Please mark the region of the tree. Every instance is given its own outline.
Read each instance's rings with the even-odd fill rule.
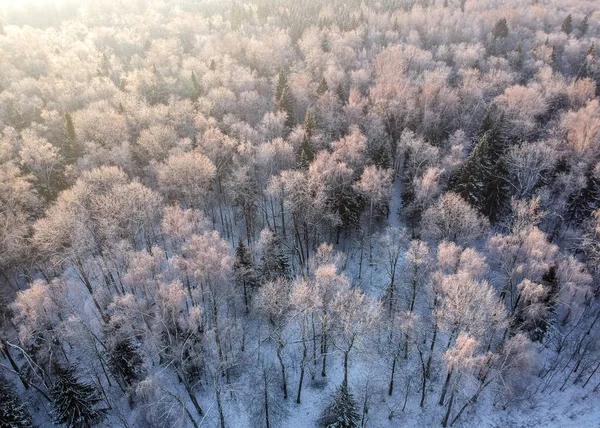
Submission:
[[[573,28],[572,17],[570,13],[564,20],[561,26],[561,31],[568,35],[570,35],[572,31]]]
[[[492,30],[492,34],[495,39],[501,38],[506,38],[508,35],[509,31],[506,18],[501,18],[495,23],[493,28]]]
[[[270,428],[280,426],[289,413],[287,409],[278,396],[275,391],[280,385],[277,378],[274,374],[276,368],[265,364],[260,369],[253,377],[252,392],[251,398],[248,403],[250,414],[250,419],[253,427]]]
[[[108,351],[108,359],[109,367],[115,375],[120,376],[127,386],[131,386],[141,379],[143,375],[143,369],[142,367],[143,361],[137,349],[132,340],[126,337],[122,337],[114,339],[109,337],[110,347]]]
[[[275,90],[275,100],[278,111],[283,111],[286,115],[286,128],[291,129],[294,125],[294,103],[293,96],[288,85],[286,73],[282,70],[278,73],[278,78]]]
[[[369,334],[374,330],[378,323],[381,309],[378,305],[371,301],[359,289],[351,289],[346,281],[335,292],[331,303],[332,315],[332,321],[334,332],[332,339],[333,345],[343,353],[343,362],[344,376],[343,385],[348,389],[348,372],[349,358],[351,351],[360,346]]]
[[[167,198],[188,207],[195,208],[204,206],[206,202],[204,200],[210,190],[212,181],[215,177],[216,169],[212,162],[205,156],[197,151],[173,155],[168,158],[165,163],[161,164],[158,169],[158,180],[160,188]]]
[[[246,313],[249,313],[249,306],[250,294],[257,285],[256,270],[252,259],[252,255],[248,247],[246,247],[240,237],[235,252],[235,259],[233,267],[235,278],[242,285],[243,289],[244,301]]]
[[[280,278],[288,279],[291,275],[288,257],[284,252],[280,238],[271,231],[265,228],[261,233],[259,242],[261,263],[260,267],[260,271],[263,281],[271,281]]]
[[[28,428],[33,427],[31,415],[29,413],[25,405],[6,379],[0,375],[0,426],[8,428]]]
[[[72,117],[69,112],[65,112],[64,138],[63,147],[63,155],[68,163],[74,163],[78,159],[81,154],[81,148],[77,139],[74,126]]]
[[[261,287],[256,305],[259,312],[263,314],[268,321],[269,325],[271,338],[275,341],[276,353],[280,366],[282,378],[283,399],[288,399],[288,386],[284,352],[287,342],[285,331],[291,306],[291,286],[290,282],[283,278],[278,278],[273,281],[266,282]]]
[[[498,129],[498,123],[493,129],[484,133],[459,172],[452,181],[451,188],[458,193],[467,201],[492,221],[497,220],[501,214],[507,199],[506,194],[505,168],[503,154],[505,150],[504,143]]]
[[[63,424],[70,428],[88,427],[96,424],[102,421],[105,417],[106,409],[96,407],[101,400],[93,386],[78,380],[75,374],[77,368],[69,366],[65,368],[59,367],[56,368],[56,380],[50,389],[50,393],[53,400],[54,412],[54,422],[58,424]]]
[[[374,216],[374,208],[380,204],[387,204],[391,196],[392,188],[392,171],[388,169],[381,169],[375,165],[371,165],[366,167],[359,180],[354,186],[355,190],[362,195],[369,201],[370,211],[369,220],[372,228]]]
[[[507,169],[510,186],[515,197],[519,199],[530,196],[538,185],[544,183],[548,172],[552,170],[557,161],[557,154],[551,141],[542,141],[533,143],[525,143],[513,146],[506,152],[505,163]]]
[[[586,15],[581,22],[579,26],[579,29],[581,37],[583,37],[587,32],[589,28],[589,20],[588,15]]]
[[[474,208],[456,193],[448,192],[440,197],[438,201],[425,211],[421,225],[421,229],[424,236],[430,237],[439,241],[444,240],[456,242],[458,244],[463,244],[468,243],[480,236],[484,233],[488,225],[488,221],[476,212]]]
[[[319,419],[319,426],[323,428],[359,428],[359,418],[358,407],[352,395],[349,391],[347,385],[343,384],[338,386],[328,406],[324,408]]]
[[[379,263],[383,266],[388,276],[389,283],[386,289],[386,296],[388,311],[388,315],[392,318],[397,306],[397,285],[398,277],[402,267],[402,263],[401,259],[408,246],[408,237],[405,230],[393,226],[389,226],[379,235],[377,249]]]

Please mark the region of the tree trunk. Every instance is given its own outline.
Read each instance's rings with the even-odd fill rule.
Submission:
[[[218,409],[220,424],[220,428],[226,428],[225,426],[225,422],[222,405],[221,399],[221,395],[220,386],[217,386],[215,389],[217,405]],[[215,379],[215,383],[219,381]]]
[[[300,368],[300,376],[298,388],[297,395],[296,403],[299,404],[301,403],[301,393],[302,389],[305,370],[306,361],[308,353],[308,348],[306,343],[306,339],[303,334],[302,342],[303,344],[303,353]]]
[[[282,353],[283,347],[283,346],[280,341],[277,347],[277,357],[281,368],[282,378],[282,385],[284,397],[284,400],[288,398],[287,384],[286,371]]]
[[[393,392],[394,384],[394,377],[397,359],[397,357],[398,356],[394,355],[393,360],[389,385],[388,392],[388,396],[392,396]]]
[[[454,396],[454,390],[453,390],[450,397],[448,404],[447,410],[444,417],[442,421],[442,427],[446,427],[448,423],[448,419],[449,419],[451,413]]]
[[[270,428],[270,424],[269,405],[269,401],[267,383],[266,372],[263,372],[264,384],[264,394],[265,418],[266,428]]]
[[[440,399],[438,403],[441,406],[445,405],[444,404],[445,399],[450,382],[453,370],[450,368],[447,375],[441,394]]]
[[[344,373],[344,377],[343,384],[346,389],[348,388],[348,366],[349,350],[345,351],[344,352],[344,358],[343,363]]]

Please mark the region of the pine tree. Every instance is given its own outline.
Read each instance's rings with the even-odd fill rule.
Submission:
[[[113,346],[110,347],[108,357],[108,363],[109,367],[114,374],[119,376],[124,380],[127,385],[131,385],[141,378],[143,361],[132,341],[127,338],[123,338],[116,341]]]
[[[561,26],[561,30],[568,35],[570,35],[572,31],[572,17],[570,13],[565,19],[562,24]]]
[[[580,35],[583,36],[586,34],[589,28],[588,16],[585,16],[579,26]]]
[[[324,77],[323,77],[320,82],[317,88],[317,94],[320,96],[327,92],[328,90],[328,85]]]
[[[248,247],[244,245],[240,237],[235,254],[235,259],[233,268],[237,282],[242,285],[243,289],[246,312],[249,312],[249,302],[251,290],[257,286],[256,275],[254,264],[252,260],[252,256]]]
[[[493,37],[496,39],[501,38],[505,38],[507,37],[509,32],[507,22],[505,18],[501,18],[503,19],[498,20],[494,26],[492,32]]]
[[[345,90],[341,84],[341,83],[337,86],[336,90],[336,94],[341,103],[345,105],[347,103],[348,97],[348,96]]]
[[[304,137],[298,149],[297,155],[298,161],[300,168],[307,168],[313,160],[314,156],[314,152],[311,146],[311,139],[313,135],[316,124],[309,110],[308,112],[307,110],[303,126],[305,131]]]
[[[18,428],[33,427],[31,417],[27,409],[6,379],[0,376],[0,428]]]
[[[293,98],[288,86],[286,74],[282,71],[280,71],[278,77],[275,94],[275,98],[277,110],[284,112],[287,116],[286,121],[286,126],[291,129],[294,125]]]
[[[200,93],[200,86],[197,80],[197,78],[193,70],[191,73],[191,80],[193,88],[192,99],[194,101],[198,100]]]
[[[290,279],[290,269],[288,257],[284,252],[279,238],[275,234],[272,239],[267,243],[262,250],[261,259],[261,267],[260,269],[261,275],[264,281],[272,281],[278,278]]]
[[[502,119],[492,125],[490,114],[484,120],[483,134],[478,143],[474,148],[456,177],[451,182],[451,189],[458,193],[473,206],[489,218],[492,222],[497,220],[506,204],[508,197],[506,190],[506,170],[503,160],[503,154],[505,150],[505,145],[500,132],[500,125]]]
[[[75,375],[75,367],[70,367],[64,368],[58,367],[56,381],[49,391],[54,403],[54,422],[57,424],[63,424],[70,428],[78,428],[89,427],[102,421],[106,413],[106,409],[99,409],[95,406],[101,401],[94,387],[86,383],[80,382]]]
[[[319,420],[319,426],[323,428],[357,428],[359,425],[359,416],[356,403],[352,395],[349,391],[347,385],[341,384],[337,389],[333,397],[331,404],[324,409]]]
[[[74,163],[79,156],[79,149],[74,126],[72,118],[69,112],[65,112],[64,144],[63,147],[64,156],[68,163]]]

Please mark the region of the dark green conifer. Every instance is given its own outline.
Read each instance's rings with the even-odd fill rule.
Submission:
[[[570,35],[572,31],[572,17],[570,13],[564,20],[561,26],[561,30],[568,35]]]
[[[330,404],[323,410],[318,422],[320,427],[325,428],[357,428],[359,425],[359,414],[357,409],[357,405],[352,395],[349,391],[347,385],[343,384],[337,388]]]
[[[33,427],[31,417],[26,407],[7,380],[4,377],[0,376],[0,428],[22,428]]]
[[[69,367],[65,368],[57,367],[56,380],[50,389],[50,395],[53,401],[53,407],[54,423],[64,425],[69,428],[84,428],[92,426],[102,421],[106,413],[106,409],[96,407],[101,400],[94,387],[78,380],[75,374],[75,367]]]

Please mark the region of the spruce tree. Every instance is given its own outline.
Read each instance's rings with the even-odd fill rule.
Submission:
[[[348,97],[348,96],[345,90],[341,84],[341,83],[337,86],[336,90],[336,94],[341,103],[345,105],[347,103]]]
[[[589,28],[588,16],[585,16],[579,26],[580,35],[583,36],[586,34]]]
[[[279,278],[290,279],[290,267],[288,258],[283,249],[279,238],[275,234],[272,240],[267,243],[262,250],[260,272],[264,281],[271,281]]]
[[[458,193],[473,206],[493,222],[500,217],[508,199],[506,188],[506,169],[503,159],[505,144],[500,131],[501,118],[497,123],[493,123],[489,114],[484,121],[483,134],[459,172],[451,181],[451,189]]]
[[[317,88],[317,94],[320,96],[327,92],[328,90],[328,85],[324,77],[323,77],[320,82]]]
[[[561,26],[561,30],[568,35],[570,35],[572,31],[572,17],[570,13],[565,19],[562,24]]]
[[[357,428],[359,425],[359,415],[356,403],[346,384],[342,384],[337,388],[330,405],[329,405],[323,410],[319,419],[319,426],[323,428]]]
[[[300,168],[307,168],[313,160],[314,156],[314,152],[311,145],[311,139],[313,135],[316,124],[309,110],[308,112],[307,110],[303,126],[305,131],[304,137],[298,149],[297,153],[298,163]]]
[[[275,93],[275,98],[277,110],[286,113],[286,126],[291,129],[294,125],[293,98],[288,86],[286,74],[282,71],[280,71],[278,77]]]
[[[503,19],[498,20],[494,26],[492,32],[493,37],[496,39],[501,38],[505,38],[507,37],[509,32],[507,22],[505,18],[501,18]]]
[[[141,378],[143,361],[135,346],[129,338],[119,338],[110,348],[108,354],[108,364],[113,374],[120,376],[127,385],[131,385]]]
[[[31,417],[27,409],[6,379],[0,375],[0,428],[18,428],[33,427]]]
[[[75,368],[71,366],[66,368],[58,367],[56,379],[50,390],[50,394],[53,401],[54,411],[54,423],[59,424],[63,424],[70,428],[80,428],[89,427],[102,421],[106,413],[106,409],[100,409],[95,406],[101,401],[94,387],[78,380],[75,374]]]
[[[195,101],[199,98],[200,92],[200,86],[197,80],[197,78],[193,70],[191,73],[191,79],[193,90],[192,96],[192,100]]]
[[[64,144],[63,147],[64,156],[68,163],[74,163],[79,156],[79,149],[77,141],[76,136],[75,130],[72,118],[69,112],[65,112]]]

